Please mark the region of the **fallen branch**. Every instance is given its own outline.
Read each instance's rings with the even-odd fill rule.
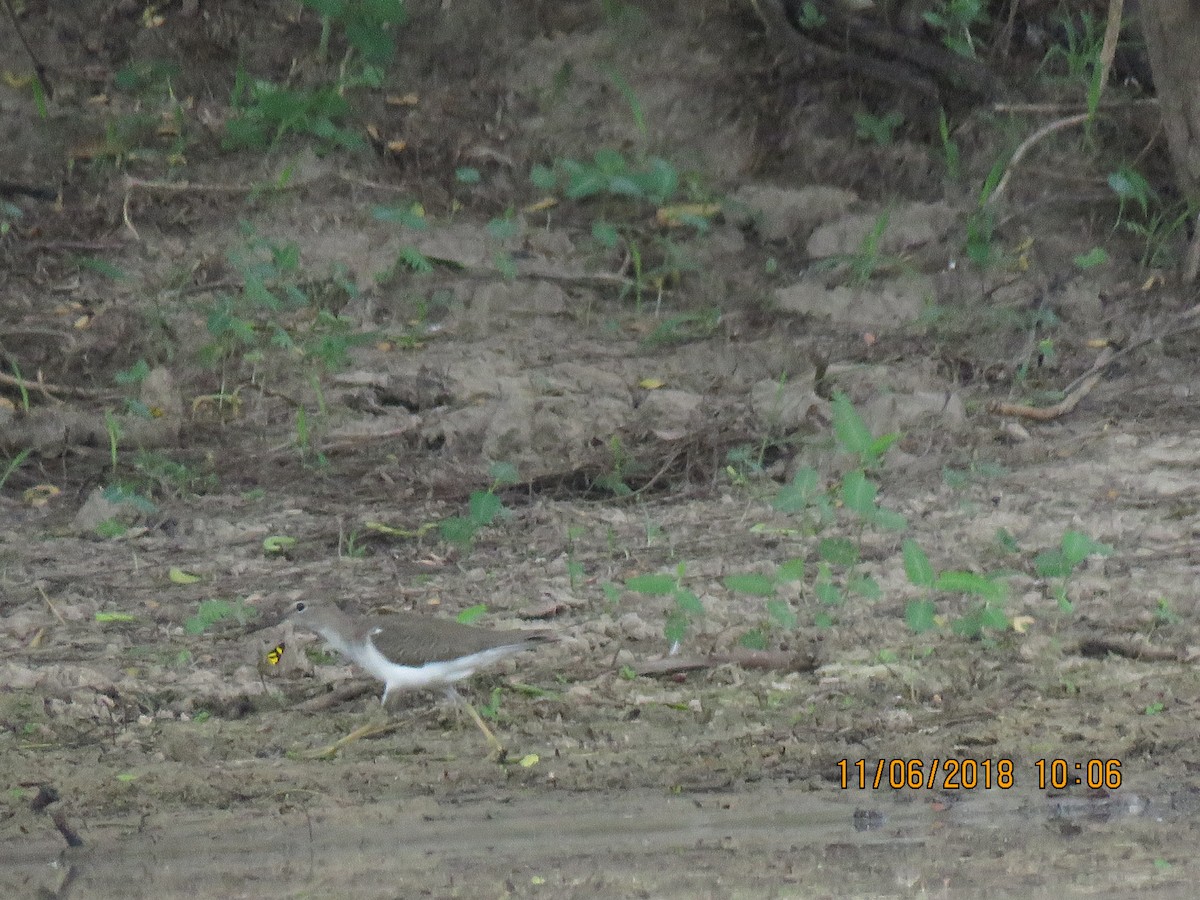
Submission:
[[[1042,421],[1049,421],[1067,414],[1073,410],[1083,398],[1087,396],[1099,381],[1105,368],[1116,354],[1110,347],[1105,347],[1091,368],[1090,373],[1073,385],[1074,389],[1068,392],[1060,402],[1046,407],[1034,407],[1021,404],[998,402],[992,405],[991,411],[1001,415],[1012,416]]]

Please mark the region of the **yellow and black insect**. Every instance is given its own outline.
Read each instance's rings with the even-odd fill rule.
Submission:
[[[266,661],[271,665],[275,665],[279,664],[283,656],[286,646],[285,642],[281,642],[266,654]]]

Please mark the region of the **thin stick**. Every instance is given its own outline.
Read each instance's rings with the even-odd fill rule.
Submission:
[[[35,74],[42,86],[48,99],[53,99],[54,91],[51,83],[47,77],[45,68],[29,44],[20,26],[14,10],[9,0],[3,0],[4,6],[12,23],[15,32],[34,65]]]
[[[1087,122],[1090,118],[1090,114],[1086,112],[1052,121],[1036,131],[1018,146],[1009,160],[1004,173],[996,187],[986,201],[988,205],[992,204],[1004,191],[1016,167],[1021,160],[1037,142],[1050,134],[1063,129]]]
[[[62,625],[66,625],[65,619],[53,604],[40,584],[36,586],[45,603]]]

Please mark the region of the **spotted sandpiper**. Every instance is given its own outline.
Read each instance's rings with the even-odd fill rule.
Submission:
[[[385,684],[381,702],[384,706],[394,691],[412,689],[441,688],[451,700],[465,708],[497,754],[503,755],[503,747],[475,709],[460,696],[453,685],[482,668],[539,643],[556,639],[549,631],[491,630],[412,612],[399,612],[375,619],[357,619],[331,603],[318,600],[302,600],[295,603],[289,620],[322,636],[330,647]],[[342,739],[326,751],[331,754],[350,741],[385,730],[386,726],[367,725]]]

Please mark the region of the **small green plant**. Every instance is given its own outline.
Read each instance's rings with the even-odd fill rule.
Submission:
[[[751,573],[729,575],[723,581],[728,590],[764,598],[767,622],[743,634],[739,643],[750,649],[766,649],[769,630],[775,627],[789,632],[797,627],[798,617],[788,602],[776,596],[776,590],[780,585],[804,580],[805,575],[805,561],[801,558],[794,558],[786,561],[771,574]]]
[[[519,483],[520,479],[515,466],[504,462],[495,462],[488,468],[492,483],[488,490],[471,492],[468,503],[468,514],[464,517],[452,517],[440,522],[439,529],[443,540],[467,549],[472,545],[478,532],[509,513],[496,493],[500,487]]]
[[[8,480],[20,467],[30,455],[32,452],[32,448],[25,448],[19,452],[9,460],[0,476],[0,489],[3,489]]]
[[[12,370],[20,396],[20,408],[25,415],[30,414],[30,399],[28,390],[19,365],[15,357],[8,356],[9,364]]]
[[[684,312],[664,317],[644,339],[646,346],[674,346],[707,340],[717,332],[722,316],[721,310],[714,307],[696,312]]]
[[[625,589],[642,595],[655,597],[670,596],[675,603],[664,624],[664,635],[674,651],[683,641],[693,622],[704,614],[704,608],[697,595],[683,585],[687,566],[680,562],[674,575],[666,574],[650,574],[632,577],[625,582]]]
[[[350,323],[323,307],[336,306],[357,294],[357,288],[336,265],[327,278],[319,280],[307,279],[300,265],[299,247],[293,242],[276,243],[259,237],[250,223],[242,223],[244,245],[228,251],[227,260],[241,278],[244,287],[236,294],[221,292],[202,307],[211,341],[199,350],[201,361],[222,367],[236,361],[260,362],[269,349],[310,359],[328,370],[344,367],[349,361],[349,349],[377,339],[378,334],[355,331]]]
[[[618,497],[625,497],[633,495],[633,491],[625,481],[626,476],[629,470],[634,463],[625,448],[620,436],[614,434],[609,438],[608,446],[610,457],[610,470],[597,476],[593,483],[594,487],[607,491]]]
[[[515,211],[510,207],[503,218],[495,218],[489,221],[486,227],[487,234],[497,245],[493,252],[493,261],[496,269],[505,280],[512,281],[517,277],[518,271],[512,254],[504,247],[520,234],[521,226],[515,215]]]
[[[227,620],[233,620],[243,627],[259,614],[255,608],[248,606],[240,599],[235,602],[225,600],[213,599],[201,602],[195,615],[186,620],[184,627],[185,632],[192,635],[202,634],[216,623]]]
[[[1110,259],[1108,254],[1102,247],[1093,247],[1092,249],[1084,253],[1076,255],[1073,259],[1074,265],[1082,271],[1085,271],[1108,263]]]
[[[876,115],[866,112],[859,112],[854,114],[854,121],[856,128],[856,136],[860,139],[872,142],[878,146],[891,146],[894,142],[896,129],[902,125],[905,120],[903,114],[894,110],[882,115]]]
[[[851,595],[873,600],[881,596],[881,588],[873,578],[860,572],[860,549],[866,529],[870,527],[903,532],[908,522],[902,515],[877,504],[878,486],[870,474],[881,467],[884,454],[900,435],[892,434],[877,437],[872,434],[846,395],[837,392],[832,403],[834,439],[839,450],[855,458],[859,466],[845,474],[839,484],[824,486],[817,470],[807,467],[799,469],[790,484],[781,489],[774,502],[775,508],[788,514],[801,517],[805,527],[801,533],[818,535],[837,520],[837,506],[850,518],[855,529],[854,539],[841,536],[823,536],[817,543],[818,566],[812,590],[825,608],[815,616],[818,626],[827,627],[833,620],[829,608],[841,606]]]
[[[982,269],[992,268],[1002,260],[1002,253],[995,245],[996,213],[990,201],[1003,175],[1008,163],[1007,158],[1001,158],[994,163],[980,190],[976,206],[967,219],[966,251],[969,258]]]
[[[1104,39],[1105,25],[1085,9],[1077,12],[1063,12],[1058,19],[1058,29],[1062,37],[1051,45],[1039,66],[1039,72],[1046,70],[1089,89],[1098,62]]]
[[[392,35],[395,28],[408,22],[405,0],[300,0],[305,5],[322,16],[322,29],[317,54],[319,59],[327,60],[332,27],[335,23],[343,29],[347,43],[368,62],[379,65],[389,64],[395,56],[396,48]]]
[[[950,624],[955,633],[972,638],[985,637],[989,631],[1004,631],[1010,626],[1010,620],[1004,609],[1007,593],[1006,584],[996,575],[989,576],[963,571],[935,571],[923,549],[914,540],[906,540],[902,546],[905,572],[911,584],[926,591],[927,596],[907,602],[905,613],[906,622],[914,633],[923,633],[938,627],[944,620],[938,616],[934,595],[939,592],[963,594],[977,598],[976,604]]]
[[[679,188],[680,178],[678,169],[664,159],[652,157],[643,165],[633,165],[617,150],[603,148],[596,150],[590,163],[567,158],[556,160],[554,169],[536,165],[530,175],[533,184],[544,190],[552,190],[561,183],[565,195],[568,199],[579,200],[600,196],[638,200],[660,205],[669,201]]]
[[[196,467],[175,461],[162,453],[154,451],[139,450],[133,462],[134,469],[140,476],[139,485],[148,490],[155,490],[177,496],[188,494],[202,495],[210,492],[218,486],[217,476],[210,471],[201,471]]]
[[[827,24],[827,18],[812,0],[806,0],[802,4],[800,9],[797,23],[800,29],[807,31],[815,31]]]
[[[1157,602],[1154,617],[1154,623],[1156,627],[1171,626],[1178,624],[1180,617],[1172,608],[1169,600],[1164,597],[1160,597]]]
[[[973,28],[987,23],[988,19],[985,0],[941,0],[937,7],[924,13],[923,18],[934,30],[941,33],[941,39],[944,45],[955,53],[967,57],[974,57],[976,53],[976,41],[972,33]]]
[[[1067,529],[1062,536],[1059,547],[1039,554],[1034,561],[1034,568],[1039,576],[1053,581],[1052,595],[1062,613],[1073,613],[1073,605],[1068,596],[1070,579],[1078,567],[1090,556],[1110,556],[1114,549],[1109,545],[1097,542],[1081,532]]]
[[[858,287],[864,287],[884,265],[895,265],[901,262],[898,258],[882,254],[880,250],[882,238],[888,227],[890,220],[890,212],[885,210],[878,216],[870,229],[864,234],[855,252],[851,254],[836,254],[819,262],[813,269],[820,270],[847,267],[853,284]]]
[[[20,208],[5,200],[0,200],[0,239],[7,237],[9,235],[16,220],[22,216],[23,212]]]
[[[647,136],[647,129],[643,107],[635,92],[623,75],[610,66],[603,65],[602,70],[625,100],[628,105],[637,131],[644,140]]]
[[[584,580],[585,572],[583,565],[575,557],[576,541],[586,533],[581,526],[568,526],[566,534],[566,568],[570,581],[571,590],[577,590]]]
[[[361,150],[367,146],[365,140],[355,132],[345,128],[340,124],[350,113],[350,105],[345,95],[346,85],[329,85],[304,89],[279,86],[265,80],[253,79],[239,67],[229,103],[233,114],[227,122],[222,147],[227,150],[271,150],[288,134],[305,135],[315,138],[323,149]],[[379,86],[372,79],[369,86]]]
[[[1143,251],[1139,264],[1143,269],[1164,267],[1170,262],[1168,248],[1172,239],[1182,233],[1193,214],[1193,209],[1183,201],[1172,204],[1165,203],[1142,175],[1130,166],[1124,166],[1108,176],[1108,184],[1119,199],[1118,214],[1114,229],[1119,227],[1143,239]],[[1127,216],[1127,207],[1133,203],[1140,212],[1139,217]]]

